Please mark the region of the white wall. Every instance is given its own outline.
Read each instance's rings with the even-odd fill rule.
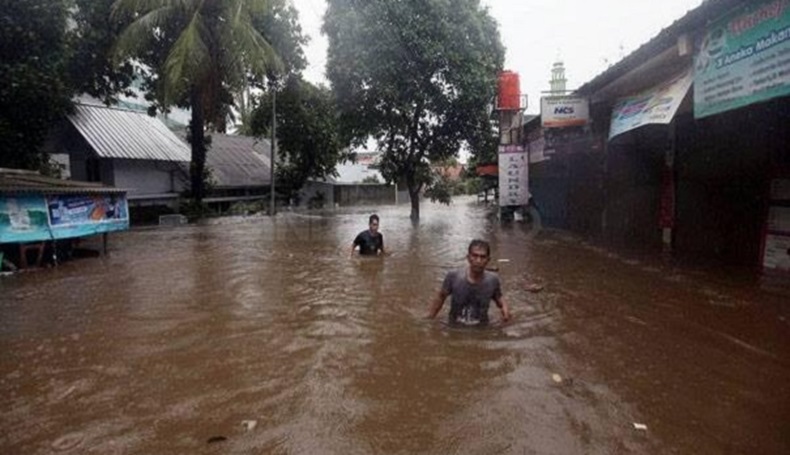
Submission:
[[[127,189],[129,196],[175,193],[183,191],[187,185],[187,176],[178,163],[172,162],[159,162],[140,160],[113,160],[114,174],[114,185],[119,188]]]

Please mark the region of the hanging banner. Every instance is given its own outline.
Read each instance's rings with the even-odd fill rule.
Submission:
[[[661,85],[638,95],[621,99],[614,106],[610,128],[609,139],[623,133],[648,124],[670,124],[676,112],[692,83],[691,71],[690,70]]]
[[[0,243],[18,243],[56,240],[124,230],[129,228],[128,204],[125,196],[121,194],[103,195],[24,195],[16,196],[0,195]]]
[[[701,118],[779,96],[790,94],[790,0],[760,0],[751,2],[714,22],[708,27],[695,59],[694,96],[694,118]]]
[[[589,121],[589,103],[587,98],[568,96],[556,96],[554,97],[545,97],[541,98],[541,125],[545,128],[557,128],[586,125]]]
[[[56,238],[76,237],[128,229],[129,225],[128,208],[125,196],[121,195],[55,195],[47,197],[51,225]]]
[[[529,201],[528,176],[528,156],[523,146],[519,145],[505,145],[499,147],[499,153],[498,157],[499,167],[499,205],[503,207],[506,206],[514,206],[527,205]]]

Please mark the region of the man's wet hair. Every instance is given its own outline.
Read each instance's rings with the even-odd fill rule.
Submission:
[[[468,253],[471,254],[473,248],[484,248],[487,256],[490,256],[490,247],[489,243],[483,240],[479,239],[475,239],[470,242],[468,249]]]
[[[371,224],[375,221],[377,223],[379,223],[379,216],[376,214],[372,214],[369,218],[369,224]]]

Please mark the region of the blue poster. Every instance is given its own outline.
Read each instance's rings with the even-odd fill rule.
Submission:
[[[128,205],[125,196],[120,194],[116,195],[98,194],[100,195],[56,195],[47,197],[47,201],[50,221],[55,238],[70,238],[129,229]]]
[[[20,195],[0,197],[0,243],[31,242],[35,241],[50,240],[52,236],[48,220],[46,201],[43,196]]]
[[[99,194],[94,195],[6,195],[0,196],[0,243],[18,243],[47,241],[79,237],[129,229],[129,217],[128,204],[124,194]]]

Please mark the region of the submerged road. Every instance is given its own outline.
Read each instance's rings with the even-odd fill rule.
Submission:
[[[531,232],[520,224],[500,227],[479,205],[458,203],[450,207],[425,205],[420,225],[411,225],[407,206],[379,210],[386,245],[394,254],[384,259],[347,258],[351,239],[368,224],[365,209],[322,215],[281,214],[276,218],[225,218],[208,224],[169,229],[140,229],[111,237],[109,257],[76,260],[51,269],[0,278],[0,448],[2,454],[615,454],[790,454],[790,299],[764,291],[755,277],[736,272],[682,269],[605,251],[560,232]],[[481,330],[450,329],[440,321],[424,321],[428,303],[448,269],[463,265],[468,242],[476,236],[489,241],[514,318],[510,323]]]

